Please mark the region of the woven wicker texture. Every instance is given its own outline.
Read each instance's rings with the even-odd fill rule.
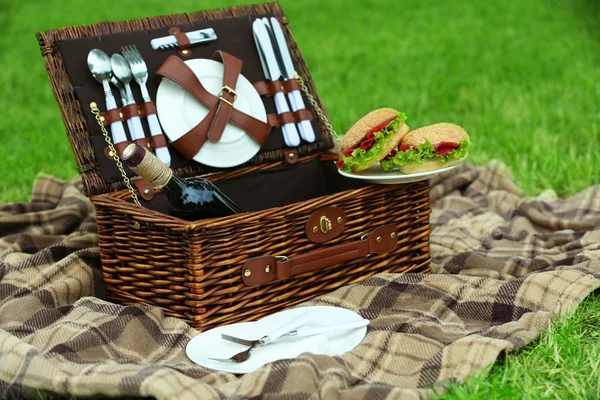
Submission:
[[[103,271],[109,298],[123,304],[152,304],[161,306],[166,314],[183,319],[197,329],[202,330],[229,323],[253,320],[349,284],[361,281],[379,272],[425,272],[429,263],[429,190],[427,181],[405,185],[381,185],[352,190],[278,208],[192,223],[134,206],[125,201],[129,193],[123,190],[119,196],[111,195],[94,196],[92,200],[96,206]],[[242,266],[249,258],[267,255],[280,255],[291,257],[339,243],[357,240],[374,229],[387,223],[395,223],[398,234],[398,245],[392,252],[370,256],[257,287],[248,287],[242,281]],[[314,210],[327,206],[338,206],[346,213],[346,225],[343,234],[328,243],[317,245],[307,240],[304,229],[309,216]]]

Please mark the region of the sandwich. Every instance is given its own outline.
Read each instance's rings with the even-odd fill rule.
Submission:
[[[346,133],[339,144],[339,159],[335,165],[340,169],[347,172],[359,172],[369,168],[383,159],[398,145],[409,131],[409,127],[405,123],[407,118],[405,114],[390,108],[382,108],[370,112],[355,123]]]
[[[410,174],[426,172],[448,167],[459,163],[467,157],[469,149],[472,145],[466,131],[460,126],[449,123],[438,123],[416,129],[404,136],[397,150],[393,151],[380,161],[380,165],[386,171],[398,170],[403,173]]]

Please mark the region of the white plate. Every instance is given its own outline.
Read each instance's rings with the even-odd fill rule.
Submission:
[[[348,172],[338,169],[338,172],[342,175],[349,178],[365,180],[366,181],[379,184],[398,184],[415,182],[429,179],[443,172],[449,171],[461,164],[459,163],[445,168],[427,172],[412,174],[404,174],[398,171],[392,171],[388,172],[383,170],[378,163],[373,166],[363,171],[355,173]]]
[[[200,122],[210,110],[200,102],[182,87],[165,77],[159,85],[156,100],[157,114],[165,134],[172,141],[177,140]],[[253,157],[260,149],[260,144],[240,128],[230,122],[226,127],[219,142],[215,143],[207,140],[200,150],[192,159],[205,165],[222,168],[232,167],[244,163]],[[244,76],[239,75],[236,87],[237,97],[233,104],[235,108],[263,122],[267,122],[266,111],[259,94],[253,86]],[[207,91],[214,95],[218,95],[223,85],[223,63],[208,59],[193,59],[184,62],[193,71]]]
[[[366,327],[349,330],[338,331],[302,338],[281,338],[267,345],[258,347],[253,351],[249,359],[241,363],[229,363],[212,360],[208,358],[228,358],[248,347],[221,339],[221,334],[224,333],[250,340],[259,338],[299,316],[309,310],[315,311],[315,314],[304,326],[315,327],[362,319],[359,315],[352,311],[344,308],[324,306],[314,307],[304,307],[287,310],[268,316],[258,321],[234,324],[216,328],[199,334],[188,343],[186,349],[187,356],[195,363],[210,369],[240,374],[252,372],[263,365],[277,360],[295,358],[304,352],[309,352],[314,354],[339,355],[356,347],[362,340],[366,334]]]

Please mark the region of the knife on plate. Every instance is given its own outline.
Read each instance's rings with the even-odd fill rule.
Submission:
[[[295,79],[295,70],[289,49],[282,29],[278,21],[275,17],[270,17],[270,23],[266,17],[262,20],[272,33],[273,46],[278,59],[284,80]],[[315,134],[310,121],[304,120],[298,124],[298,128],[301,138],[308,142],[315,142]],[[288,93],[288,98],[293,111],[305,109],[305,105],[301,94],[298,89]]]
[[[255,42],[265,77],[271,81],[277,81],[282,75],[282,74],[277,62],[270,37],[266,27],[261,19],[256,19],[253,24],[253,33]],[[283,137],[287,146],[294,147],[300,145],[300,138],[295,124],[290,122],[282,126]],[[290,111],[283,92],[277,92],[274,97],[277,113],[280,114]]]

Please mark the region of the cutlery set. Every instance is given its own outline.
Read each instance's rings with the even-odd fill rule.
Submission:
[[[173,146],[188,158],[192,158],[181,147],[181,133],[173,133],[185,124],[180,123],[185,117],[174,121],[168,115],[164,118],[170,122],[165,125],[162,114],[160,123],[146,85],[149,78],[147,65],[135,45],[121,46],[121,53],[108,55],[98,48],[89,52],[87,61],[91,73],[103,86],[106,103],[105,121],[109,123],[113,144],[121,150],[129,140],[143,144],[151,137],[156,155],[167,166],[171,166],[171,157],[163,133],[163,127]],[[298,147],[302,141],[310,143],[315,142],[315,133],[310,122],[310,112],[306,110],[291,55],[281,26],[275,17],[254,19],[252,26],[253,37],[265,78],[267,92],[272,93],[277,115],[267,115],[267,122],[258,121],[267,127],[259,127],[267,133],[270,126],[281,126],[282,137],[287,147]],[[150,39],[150,47],[155,50],[166,50],[179,49],[180,55],[188,55],[190,46],[217,40],[217,34],[212,27],[183,33],[176,28],[171,28],[169,36]],[[237,88],[229,88],[224,82],[221,90],[216,96],[233,107],[238,97]],[[200,126],[209,126],[209,132],[214,126],[222,132],[208,138],[214,143],[218,142],[228,121],[215,124],[209,123],[186,127],[185,135]],[[264,111],[264,104],[257,89],[252,87],[253,92],[241,90],[246,104],[251,95],[258,94],[251,104],[261,102],[260,106]],[[248,134],[262,145],[267,138],[251,127],[243,126]],[[138,85],[144,103],[138,109],[131,85]],[[200,142],[199,148],[206,142],[201,138],[187,140],[185,149],[193,148],[199,154],[193,146]],[[189,86],[178,79],[186,72],[178,72],[177,76],[169,78],[189,92]],[[221,95],[226,88],[233,95],[233,99],[227,100]],[[149,135],[141,121],[140,115],[146,118]],[[215,118],[205,100],[199,99],[209,110],[210,118]],[[198,81],[204,76],[204,71],[195,71]],[[228,166],[239,165],[237,160],[225,162]],[[156,103],[164,103],[158,90]],[[258,108],[250,108],[250,112],[259,115]],[[116,88],[119,95],[117,100],[111,89]],[[239,126],[240,120],[233,118],[233,123]],[[225,149],[228,138],[220,144]],[[219,164],[211,160],[215,165],[202,161],[212,167]],[[156,72],[159,77],[162,66]],[[163,66],[173,57],[169,56]],[[212,151],[218,150],[213,144]],[[247,116],[242,121],[249,121]],[[227,77],[224,71],[223,80]],[[140,112],[146,111],[146,116]]]
[[[102,83],[104,90],[107,111],[117,109],[117,103],[110,87],[111,84],[118,89],[121,100],[121,106],[136,105],[135,99],[131,87],[132,80],[136,82],[140,89],[144,102],[151,102],[146,83],[148,76],[148,69],[136,46],[123,46],[121,54],[114,54],[110,57],[100,49],[92,49],[88,55],[88,66],[94,78]],[[147,138],[139,116],[135,115],[125,120],[132,140],[138,140]],[[117,144],[128,140],[121,120],[111,122],[111,132],[113,143]],[[162,136],[163,133],[156,114],[148,114],[147,120],[152,136]],[[156,154],[159,159],[168,166],[171,162],[171,157],[167,147],[156,148]]]
[[[281,27],[275,17],[265,18],[256,19],[253,24],[253,33],[265,78],[271,81],[295,79],[295,72],[291,56]],[[284,140],[287,146],[294,147],[300,145],[300,138],[307,142],[315,142],[315,133],[309,121],[303,120],[296,124],[290,122],[282,126]],[[295,90],[287,94],[291,108],[293,112],[306,108],[299,90]],[[277,113],[281,114],[291,111],[283,92],[277,92],[274,96]]]
[[[312,327],[301,327],[313,317],[317,314],[312,311],[308,311],[295,318],[286,324],[278,328],[266,335],[258,339],[252,340],[248,340],[225,334],[221,334],[221,339],[244,345],[249,346],[246,350],[239,352],[228,358],[209,358],[212,360],[222,362],[228,362],[239,363],[248,360],[253,350],[258,347],[266,345],[283,337],[304,337],[338,331],[349,330],[365,327],[371,322],[366,319],[361,319],[322,326]]]

